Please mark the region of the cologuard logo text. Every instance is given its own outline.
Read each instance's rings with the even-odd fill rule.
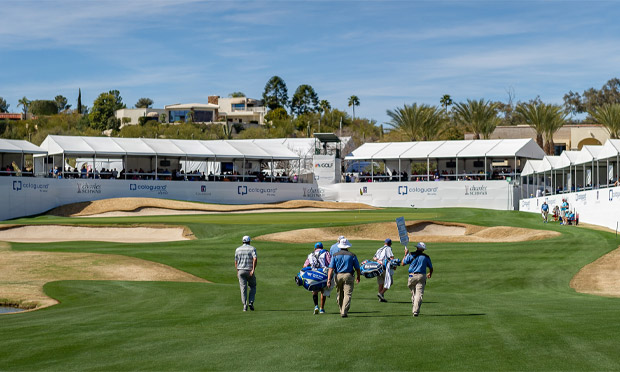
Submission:
[[[270,196],[275,196],[277,191],[277,188],[272,188],[254,187],[242,186],[238,186],[238,195],[258,194]]]
[[[97,184],[77,183],[77,193],[94,194],[101,194],[102,190],[101,189],[101,185]]]
[[[155,193],[159,195],[164,195],[168,194],[167,189],[167,185],[150,185],[134,184],[130,184],[130,191],[142,191],[144,192]]]
[[[401,195],[407,195],[410,193],[415,193],[431,195],[436,195],[438,190],[438,187],[409,187],[402,185],[403,186],[398,186],[398,194]]]
[[[13,181],[13,190],[15,191],[19,191],[28,189],[37,190],[40,192],[47,192],[50,184],[46,184],[21,181]]]
[[[465,185],[465,195],[470,195],[474,196],[487,195],[487,186],[469,186]]]

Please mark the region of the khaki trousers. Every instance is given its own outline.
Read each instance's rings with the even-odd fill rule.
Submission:
[[[426,274],[413,274],[413,276],[409,276],[408,281],[408,286],[411,291],[412,295],[412,305],[413,303],[412,311],[414,315],[420,314],[419,313],[423,298],[424,290],[426,282]]]
[[[354,279],[353,274],[349,273],[336,273],[336,283],[338,294],[337,300],[341,315],[347,315],[349,310],[352,294],[354,287]]]

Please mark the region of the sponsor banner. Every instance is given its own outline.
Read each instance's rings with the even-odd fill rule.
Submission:
[[[334,155],[313,155],[313,164],[314,178],[318,185],[324,185],[333,184],[337,182],[336,176],[337,174],[336,164],[336,160]]]
[[[347,202],[360,202],[380,207],[405,207],[424,208],[447,207],[467,207],[506,210],[513,210],[512,195],[512,185],[505,181],[437,181],[435,182],[385,182],[363,183],[341,183],[332,185],[322,186],[324,192],[322,196],[324,200]]]
[[[100,180],[12,177],[0,177],[0,189],[6,197],[3,206],[0,210],[0,220],[3,220],[42,213],[59,206],[72,203],[102,199],[124,197],[150,197],[224,204],[250,204],[273,203],[291,200],[321,200],[323,192],[316,184],[290,183],[266,183],[175,181]]]
[[[562,205],[562,199],[566,199],[569,204],[569,209],[579,215],[579,221],[587,223],[606,227],[615,230],[617,225],[620,221],[620,187],[604,188],[600,189],[535,198],[524,199],[520,201],[519,206],[520,211],[535,213],[540,213],[542,202],[546,200],[552,212],[554,207]]]

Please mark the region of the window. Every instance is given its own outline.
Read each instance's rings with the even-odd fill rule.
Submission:
[[[244,111],[245,109],[245,104],[243,103],[239,103],[241,104],[232,104],[231,106],[233,111]]]
[[[186,121],[186,118],[189,111],[187,110],[171,110],[169,116],[169,122],[171,123],[179,121],[184,122]]]
[[[554,155],[558,156],[561,155],[562,152],[566,150],[566,144],[555,144],[554,149]]]

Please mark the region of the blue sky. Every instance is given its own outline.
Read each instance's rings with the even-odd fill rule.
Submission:
[[[571,90],[581,92],[590,87],[600,88],[609,78],[620,77],[620,1],[217,1],[175,1],[109,0],[55,1],[3,0],[0,9],[0,72],[0,96],[8,100],[10,112],[19,112],[17,99],[51,99],[62,93],[75,108],[78,88],[82,89],[82,102],[89,106],[100,93],[117,88],[129,108],[141,97],[153,98],[156,108],[175,103],[206,102],[208,95],[226,96],[233,91],[241,91],[254,98],[260,98],[265,84],[272,75],[279,75],[287,83],[290,97],[300,84],[311,84],[321,99],[327,99],[334,107],[349,111],[346,98],[355,93],[361,102],[355,115],[375,119],[380,124],[387,120],[386,110],[417,102],[438,105],[442,94],[450,94],[455,102],[481,98],[506,101],[510,89],[518,100],[528,100],[539,95],[546,102],[561,103],[563,95]]]

